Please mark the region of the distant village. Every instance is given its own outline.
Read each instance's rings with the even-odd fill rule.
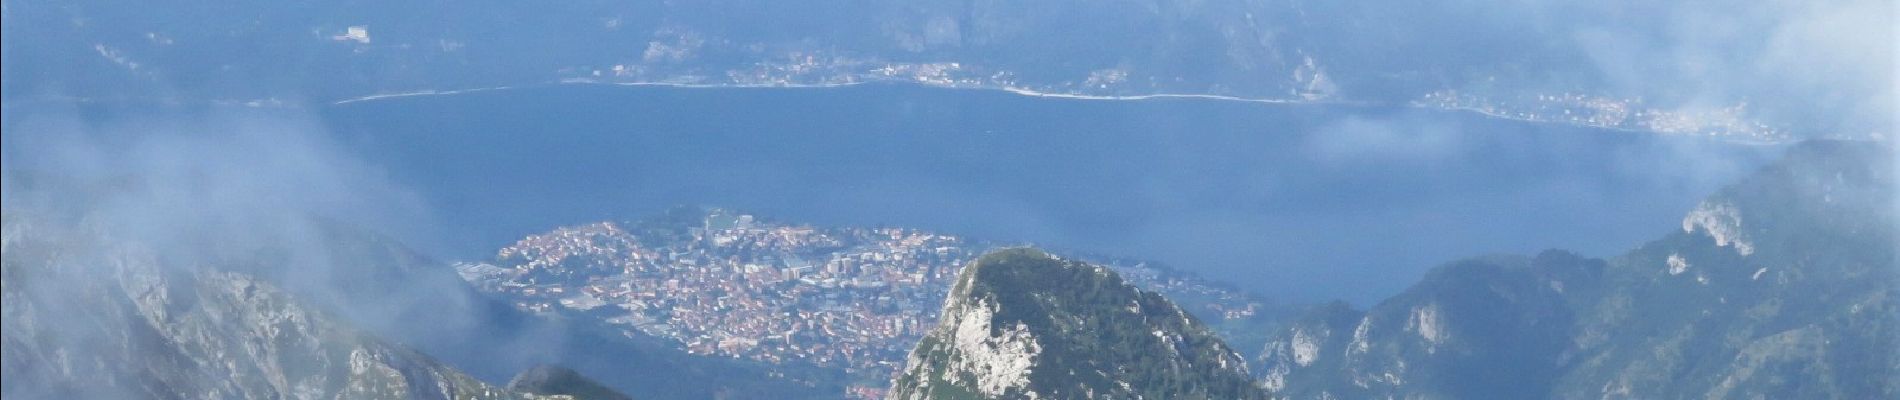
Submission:
[[[1427,94],[1412,105],[1423,107],[1474,112],[1494,117],[1526,121],[1671,134],[1707,136],[1746,142],[1778,143],[1796,140],[1791,133],[1749,118],[1746,103],[1720,108],[1694,111],[1650,108],[1640,99],[1628,99],[1573,93],[1543,94],[1521,98],[1504,99],[1472,93],[1446,90]]]

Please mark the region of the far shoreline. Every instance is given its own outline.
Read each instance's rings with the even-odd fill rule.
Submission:
[[[328,106],[334,106],[401,98],[454,95],[484,92],[571,86],[634,87],[680,89],[746,90],[773,89],[798,90],[843,88],[876,85],[902,86],[915,88],[1006,93],[1024,97],[1080,101],[1201,101],[1223,103],[1240,103],[1273,106],[1309,106],[1375,108],[1399,108],[1471,115],[1488,119],[1534,124],[1594,129],[1621,133],[1653,135],[1667,137],[1707,139],[1745,145],[1774,146],[1800,142],[1804,139],[1764,140],[1728,136],[1676,133],[1637,128],[1573,123],[1522,118],[1470,107],[1443,107],[1407,102],[1387,102],[1269,98],[1257,98],[1225,95],[1184,93],[1161,93],[1126,95],[1094,95],[1045,91],[1020,87],[962,86],[903,80],[875,80],[833,83],[706,84],[670,82],[613,82],[590,79],[571,78],[542,84],[497,86],[446,90],[422,90],[376,94],[328,102]]]

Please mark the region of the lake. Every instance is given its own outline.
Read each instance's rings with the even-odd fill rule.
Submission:
[[[1279,299],[1373,301],[1400,290],[1433,266],[1463,257],[1561,248],[1607,257],[1668,232],[1700,198],[1773,158],[1782,147],[1502,120],[1468,113],[1385,106],[1272,104],[1206,99],[1093,100],[1027,96],[994,90],[957,90],[894,83],[826,88],[693,88],[654,86],[556,85],[444,95],[394,97],[309,108],[268,108],[97,103],[8,105],[4,122],[8,168],[34,168],[34,158],[58,158],[60,131],[128,131],[76,140],[93,144],[122,142],[153,129],[277,129],[278,120],[319,132],[340,152],[421,199],[429,228],[394,233],[441,259],[480,259],[516,239],[562,225],[648,216],[674,205],[697,204],[734,208],[789,222],[915,227],[997,241],[1154,260]],[[336,186],[306,188],[264,172],[250,176],[229,167],[272,163],[272,157],[337,158],[326,152],[295,151],[224,157],[216,169],[313,199],[290,199],[316,205],[386,197],[335,194]],[[235,123],[200,125],[190,121],[231,114],[246,115]],[[331,172],[319,171],[295,176],[323,178]]]
[[[642,217],[681,203],[738,208],[789,221],[831,225],[895,225],[1073,250],[1152,259],[1276,297],[1304,301],[1338,297],[1363,302],[1391,294],[1437,264],[1463,257],[1562,248],[1605,257],[1679,227],[1679,218],[1703,196],[1770,159],[1780,149],[1710,140],[1500,120],[1466,113],[1400,107],[1272,104],[1202,99],[1097,100],[1035,97],[995,91],[880,84],[825,88],[691,88],[652,86],[562,85],[444,95],[388,98],[326,107],[321,117],[342,140],[423,193],[453,236],[444,252],[456,257],[479,257],[526,234],[565,224]]]

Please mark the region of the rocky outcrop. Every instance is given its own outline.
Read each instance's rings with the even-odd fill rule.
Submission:
[[[895,399],[1237,399],[1261,398],[1263,394],[1248,378],[1243,360],[1193,317],[1155,293],[1134,289],[1106,268],[1057,258],[1037,250],[1018,248],[998,251],[984,256],[964,268],[944,305],[941,324],[914,349],[901,376],[897,378],[888,397]]]

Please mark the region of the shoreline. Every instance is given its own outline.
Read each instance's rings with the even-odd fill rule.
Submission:
[[[1098,95],[1052,92],[1020,87],[960,86],[901,80],[876,80],[834,83],[803,84],[787,83],[753,84],[712,84],[661,82],[611,82],[580,78],[570,78],[546,83],[453,89],[427,89],[381,93],[322,102],[295,104],[274,98],[251,100],[211,100],[215,104],[238,105],[253,107],[285,108],[338,106],[402,98],[452,95],[561,86],[651,87],[683,89],[823,89],[875,85],[912,86],[925,89],[940,89],[1004,93],[1024,97],[1081,101],[1163,101],[1176,100],[1255,104],[1274,106],[1310,106],[1389,107],[1473,115],[1494,120],[1553,125],[1635,134],[1644,134],[1668,137],[1708,139],[1748,145],[1765,146],[1782,145],[1798,142],[1802,139],[1766,140],[1758,138],[1720,135],[1702,135],[1618,126],[1607,126],[1525,118],[1469,107],[1442,107],[1409,102],[1398,103],[1340,100],[1313,100],[1282,98],[1257,98],[1214,94],[1162,93],[1127,95]],[[23,106],[17,100],[6,105],[7,110]],[[26,105],[49,101],[45,99],[26,99]],[[90,101],[82,98],[69,98],[64,101]],[[181,100],[168,98],[167,103],[177,104]]]
[[[765,84],[705,84],[662,82],[609,82],[586,79],[564,79],[558,81],[539,84],[486,87],[446,90],[420,90],[404,92],[381,93],[333,101],[328,105],[339,105],[396,98],[464,94],[469,93],[566,85],[673,88],[684,89],[828,89],[880,84],[916,86],[920,88],[999,92],[1028,97],[1093,101],[1143,101],[1166,100],[1196,100],[1281,105],[1324,105],[1377,106],[1383,103],[1334,100],[1310,100],[1244,97],[1224,95],[1181,93],[1162,93],[1131,95],[1095,95],[1041,91],[1037,89],[1018,87],[956,86],[897,80],[879,80],[836,83],[802,84],[779,83]],[[1412,105],[1393,103],[1385,105],[1412,107]]]
[[[430,96],[451,95],[491,91],[509,90],[519,88],[516,86],[498,86],[494,87],[488,87],[448,90],[420,90],[404,92],[381,93],[329,102],[328,105],[340,105],[396,98]]]
[[[1796,141],[1772,140],[1665,132],[1638,128],[1584,124],[1523,118],[1469,107],[1438,107],[1409,102],[1401,103],[1385,103],[1361,101],[1258,98],[1212,94],[1166,93],[1131,95],[1094,95],[1043,91],[1021,87],[955,86],[900,80],[880,80],[834,83],[804,84],[782,83],[760,84],[706,84],[663,82],[611,82],[579,78],[571,78],[543,84],[502,86],[448,90],[422,90],[406,92],[384,93],[333,101],[328,105],[341,105],[397,98],[449,95],[567,85],[625,87],[651,87],[685,89],[826,89],[882,84],[915,86],[919,88],[996,92],[1025,97],[1085,101],[1155,101],[1178,100],[1224,102],[1287,106],[1301,106],[1398,107],[1417,110],[1470,114],[1485,118],[1535,124],[1548,124],[1635,134],[1644,134],[1673,137],[1690,137],[1724,141],[1749,145],[1781,145]]]

